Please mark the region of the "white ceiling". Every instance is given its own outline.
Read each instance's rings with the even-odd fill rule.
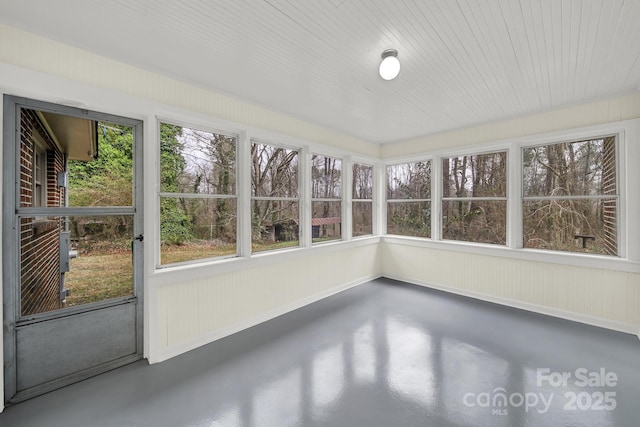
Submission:
[[[0,9],[1,22],[149,70],[248,101],[371,141],[385,143],[604,98],[640,89],[640,0],[187,0],[1,0]],[[398,49],[402,67],[399,78],[385,83],[376,73],[382,51],[388,48]]]

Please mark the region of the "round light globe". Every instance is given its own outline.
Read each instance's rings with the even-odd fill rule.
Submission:
[[[380,64],[379,69],[379,73],[381,77],[385,80],[392,80],[398,76],[400,69],[400,63],[398,59],[395,55],[391,54],[384,57]]]

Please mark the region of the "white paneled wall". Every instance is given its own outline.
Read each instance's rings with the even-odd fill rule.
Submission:
[[[603,100],[559,110],[492,123],[424,137],[382,146],[381,153],[383,159],[419,154],[427,151],[466,146],[483,143],[490,143],[502,140],[594,125],[632,119],[640,117],[640,92],[611,99]]]
[[[186,282],[179,285],[162,285],[157,287],[155,300],[150,303],[157,307],[158,341],[152,362],[160,361],[261,322],[381,275],[377,239],[370,244],[328,251],[311,249],[307,256],[278,261],[276,256],[273,262],[261,267],[246,269]]]
[[[640,274],[558,264],[554,264],[419,247],[394,243],[382,243],[380,256],[383,261],[382,270],[386,276],[503,304],[636,334],[640,321]]]

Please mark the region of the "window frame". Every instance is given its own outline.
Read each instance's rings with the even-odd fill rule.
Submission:
[[[327,153],[322,150],[315,150],[311,149],[309,153],[307,165],[308,169],[309,179],[306,184],[308,188],[310,210],[309,215],[308,233],[311,246],[314,246],[333,243],[347,241],[347,230],[351,225],[351,219],[345,217],[346,211],[345,207],[346,203],[345,178],[344,171],[345,166],[352,164],[347,160],[345,160],[345,156],[337,155],[334,153]],[[331,197],[327,198],[321,197],[313,197],[313,178],[312,174],[313,166],[313,160],[314,156],[329,158],[340,161],[340,197]],[[314,202],[327,202],[331,203],[339,202],[341,219],[340,228],[340,237],[335,239],[313,242],[313,206]]]
[[[350,218],[350,229],[349,237],[352,239],[360,239],[369,237],[376,234],[376,211],[375,207],[376,189],[376,169],[375,164],[371,164],[364,161],[360,161],[356,159],[350,159],[349,166],[351,173],[349,185],[350,190],[349,192],[350,200],[347,200],[347,204],[349,204],[351,209],[348,215]],[[353,167],[357,165],[363,166],[371,168],[371,199],[362,199],[354,197],[353,190],[353,178],[354,180]],[[356,203],[368,203],[371,205],[372,221],[371,233],[357,236],[354,235],[354,224],[353,217],[354,207]]]
[[[190,112],[167,110],[159,121],[216,132],[219,128],[236,131],[230,133],[238,135],[237,156],[237,177],[238,217],[241,223],[238,229],[237,244],[240,255],[229,259],[205,259],[193,261],[193,265],[183,266],[172,264],[159,268],[157,261],[148,263],[152,275],[157,283],[169,283],[174,275],[189,271],[189,278],[240,270],[272,260],[273,255],[282,260],[303,258],[308,250],[322,254],[336,244],[347,247],[374,244],[379,241],[434,249],[501,257],[529,261],[632,272],[640,272],[640,239],[629,239],[629,232],[639,233],[639,225],[629,223],[629,218],[640,213],[640,195],[627,192],[627,182],[640,182],[640,170],[628,167],[629,159],[640,158],[640,145],[626,143],[640,138],[640,119],[633,119],[543,133],[518,136],[500,140],[476,141],[468,145],[454,143],[452,147],[421,151],[411,155],[385,158],[362,156],[327,145],[311,142],[292,136],[200,115]],[[618,222],[618,257],[522,248],[522,194],[521,176],[522,172],[521,150],[523,146],[542,145],[571,140],[591,139],[598,135],[609,135],[618,134],[616,147],[619,203]],[[440,186],[442,157],[474,153],[508,151],[508,181],[507,246],[458,241],[442,241],[440,234]],[[271,144],[277,140],[288,148],[300,149],[300,246],[288,250],[263,252],[251,254],[251,240],[245,237],[251,228],[250,219],[243,214],[250,206],[251,187],[247,170],[250,166],[249,140],[257,140]],[[310,233],[305,229],[311,227],[311,215],[310,172],[305,162],[310,162],[310,152],[321,153],[342,159],[344,169],[353,154],[360,161],[374,165],[374,235],[355,239],[349,234],[340,241],[333,241],[325,245],[312,245]],[[425,160],[432,161],[431,197],[432,203],[431,239],[386,234],[386,165]],[[159,178],[158,157],[146,157],[145,166],[155,170]],[[152,198],[144,204],[148,210],[159,216],[157,202]],[[159,249],[158,237],[154,229],[146,229],[152,243]],[[343,188],[343,211],[351,208],[351,202]],[[158,156],[157,136],[148,148]],[[344,216],[351,226],[351,212]],[[150,135],[157,131],[153,125],[148,130]],[[148,188],[152,188],[158,184],[152,181]],[[347,180],[343,177],[343,187]]]
[[[498,196],[474,197],[470,196],[462,197],[444,197],[444,182],[442,169],[440,169],[438,177],[439,202],[438,205],[438,222],[439,220],[438,232],[439,240],[444,241],[473,243],[474,244],[482,244],[505,247],[509,244],[509,193],[510,189],[513,185],[510,181],[510,177],[509,173],[510,167],[510,151],[506,148],[487,150],[483,149],[477,150],[471,150],[448,155],[444,154],[438,156],[438,163],[440,168],[442,168],[444,160],[458,157],[471,156],[479,156],[503,153],[506,155],[505,170],[506,187],[504,196]],[[442,236],[444,235],[443,206],[445,201],[505,201],[505,244],[491,243],[485,243],[470,241],[451,239],[446,239]]]
[[[552,142],[541,142],[534,144],[522,144],[520,147],[520,163],[521,171],[519,184],[521,190],[520,197],[521,211],[526,201],[532,201],[555,200],[559,201],[566,200],[598,200],[614,199],[616,203],[616,255],[597,254],[549,249],[544,249],[524,248],[524,242],[522,242],[523,249],[565,254],[578,254],[586,256],[599,256],[610,257],[614,259],[621,258],[621,254],[622,248],[620,242],[622,235],[621,230],[622,224],[620,220],[621,209],[620,205],[622,199],[621,195],[620,182],[621,178],[620,171],[621,166],[620,151],[620,147],[622,136],[620,132],[609,133],[593,134],[592,136],[559,140]],[[602,194],[598,195],[541,196],[526,196],[524,182],[524,149],[531,148],[590,141],[608,138],[614,138],[615,171],[616,189],[615,195]],[[523,229],[521,231],[521,238],[524,239],[524,213],[521,213],[520,218]]]
[[[297,152],[297,198],[287,197],[254,196],[251,187],[251,176],[244,178],[248,181],[249,191],[249,197],[250,205],[254,200],[261,201],[269,201],[273,200],[284,201],[293,201],[298,203],[298,245],[284,248],[277,248],[260,251],[253,251],[252,247],[253,243],[252,232],[253,226],[251,223],[249,228],[250,250],[250,256],[254,256],[273,252],[303,248],[302,229],[303,193],[302,189],[303,181],[303,171],[301,167],[303,159],[303,147],[296,146],[255,137],[247,137],[248,145],[247,151],[249,154],[249,161],[251,161],[251,149],[254,144],[266,145],[287,150],[291,150]],[[251,164],[248,169],[248,173],[251,174]],[[251,211],[249,207],[249,216]],[[250,217],[248,222],[252,221]]]
[[[635,143],[640,137],[640,118],[632,119],[586,126],[475,143],[468,145],[458,144],[450,148],[439,148],[410,156],[386,159],[381,162],[382,166],[432,158],[432,200],[440,200],[441,158],[457,155],[503,151],[507,151],[508,158],[507,167],[507,246],[469,242],[444,240],[436,234],[440,229],[440,202],[432,204],[432,238],[428,239],[386,234],[386,218],[382,218],[382,241],[397,244],[529,261],[629,272],[640,272],[640,239],[629,238],[630,233],[640,234],[640,225],[629,222],[631,217],[640,215],[640,195],[627,191],[629,182],[640,182],[640,168],[630,168],[630,161],[640,158],[640,144]],[[618,235],[618,256],[523,248],[522,185],[522,146],[547,145],[565,141],[588,140],[616,134],[616,162],[618,204],[617,229]],[[386,207],[386,192],[381,192],[382,200]],[[385,179],[385,170],[379,172],[381,181]],[[386,215],[386,209],[382,208],[382,214]]]
[[[433,201],[436,196],[436,188],[434,175],[441,172],[441,164],[436,171],[435,166],[438,159],[437,156],[429,155],[416,156],[388,161],[383,163],[381,170],[382,180],[381,191],[384,195],[383,216],[381,223],[383,235],[404,238],[426,240],[436,240],[434,233],[434,216],[436,216],[436,212],[440,212],[440,204],[434,205]],[[419,163],[422,162],[430,162],[430,198],[412,199],[388,199],[388,167],[393,166],[414,163]],[[401,203],[405,202],[428,202],[430,206],[431,221],[430,226],[430,237],[391,234],[388,233],[388,221],[389,203]]]
[[[231,131],[222,130],[218,128],[199,123],[194,123],[163,117],[156,117],[156,140],[158,148],[156,152],[157,164],[156,177],[157,193],[156,191],[157,206],[155,210],[157,239],[156,250],[156,269],[161,270],[169,268],[194,265],[214,261],[238,258],[241,253],[240,231],[241,221],[240,205],[241,201],[239,196],[241,185],[239,157],[241,140],[241,134]],[[234,195],[216,194],[183,193],[165,192],[161,191],[161,163],[162,165],[160,145],[161,129],[162,124],[173,126],[235,138]],[[162,238],[161,231],[160,207],[162,198],[181,198],[214,200],[229,199],[236,201],[236,224],[235,253],[217,256],[193,259],[184,261],[162,264],[161,253]]]
[[[317,142],[310,141],[294,136],[213,117],[207,114],[202,114],[171,108],[164,108],[155,112],[155,123],[151,121],[145,129],[145,146],[153,155],[144,157],[144,166],[153,173],[144,175],[149,180],[147,188],[153,188],[156,196],[145,199],[145,210],[155,218],[146,228],[145,241],[155,249],[148,252],[147,272],[156,284],[169,284],[178,279],[207,277],[239,271],[271,263],[274,259],[283,260],[297,260],[311,255],[332,252],[337,245],[344,249],[378,244],[381,238],[377,226],[379,206],[374,205],[374,235],[353,240],[348,237],[347,227],[343,225],[341,240],[334,240],[320,244],[311,244],[311,153],[342,160],[342,168],[347,168],[352,155],[364,162],[374,165],[374,191],[379,191],[378,171],[380,159],[371,155],[351,153],[347,150]],[[236,239],[238,254],[233,255],[160,265],[160,213],[158,196],[160,181],[160,123],[164,123],[237,137],[236,156],[236,189],[238,222]],[[299,154],[298,188],[299,192],[299,246],[252,253],[251,246],[251,141],[296,150]],[[347,207],[346,177],[342,176],[341,203],[344,218],[351,217],[345,213]],[[384,199],[375,192],[374,201]],[[348,219],[346,224],[350,227],[352,221]]]

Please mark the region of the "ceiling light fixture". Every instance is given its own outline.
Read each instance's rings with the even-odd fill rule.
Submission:
[[[387,49],[382,54],[382,60],[379,67],[379,73],[381,77],[385,80],[392,80],[398,76],[400,69],[400,63],[397,57],[398,51],[394,49]]]

